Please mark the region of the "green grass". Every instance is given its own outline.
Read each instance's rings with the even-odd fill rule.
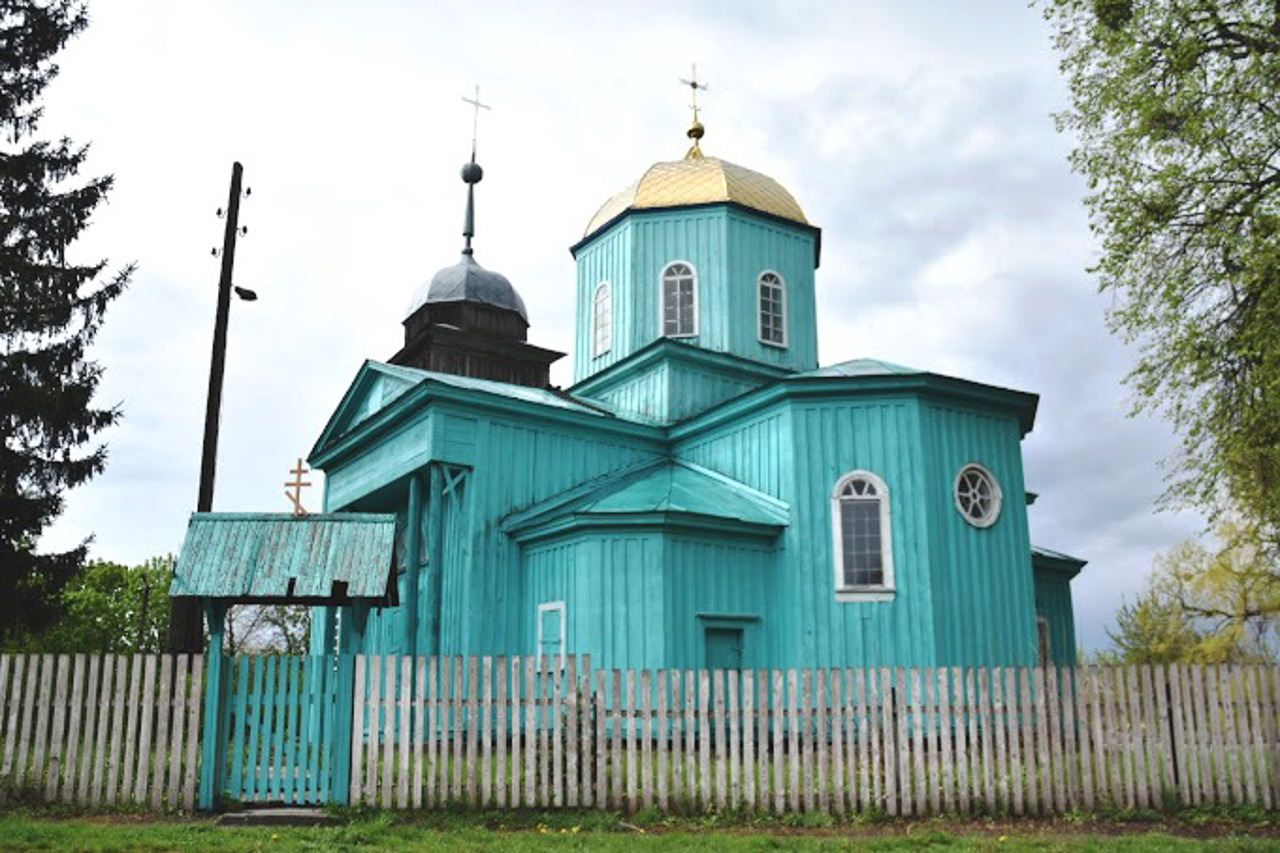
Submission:
[[[326,851],[543,850],[547,849],[622,850],[830,851],[856,849],[895,851],[1014,851],[1050,849],[1063,851],[1280,850],[1276,839],[1236,837],[1246,827],[1233,823],[1211,840],[1187,839],[1139,825],[1105,823],[1076,827],[1066,824],[891,822],[876,825],[806,826],[745,821],[648,817],[645,827],[609,813],[540,813],[531,811],[478,814],[442,812],[400,817],[385,813],[348,812],[349,823],[330,828],[237,828],[216,826],[212,820],[158,821],[137,816],[121,815],[59,819],[27,812],[0,813],[0,850],[143,851]]]

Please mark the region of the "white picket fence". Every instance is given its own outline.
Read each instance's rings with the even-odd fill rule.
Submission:
[[[1277,741],[1280,669],[1256,666],[1141,666],[1077,668],[895,668],[749,671],[593,670],[587,657],[550,668],[535,658],[357,657],[350,801],[391,808],[428,808],[448,802],[487,807],[528,806],[695,811],[741,809],[842,814],[878,810],[893,815],[952,813],[1047,814],[1102,807],[1159,808],[1181,804],[1252,803],[1268,808],[1280,802],[1280,758]]]
[[[203,695],[202,656],[61,654],[57,655],[0,655],[0,804],[9,798],[33,796],[45,801],[100,805],[132,803],[155,809],[194,809]]]
[[[1255,666],[1140,666],[1079,668],[874,668],[746,671],[596,670],[587,657],[548,667],[546,658],[362,657],[356,658],[351,736],[350,801],[392,808],[430,808],[451,802],[497,808],[522,806],[693,811],[740,809],[841,814],[876,811],[903,816],[942,813],[1048,814],[1110,806],[1136,808],[1232,803],[1280,808],[1280,668]],[[194,808],[199,772],[205,670],[201,656],[0,655],[0,803],[21,797],[94,805],[130,803],[154,809]]]

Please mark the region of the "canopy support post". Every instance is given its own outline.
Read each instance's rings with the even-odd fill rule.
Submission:
[[[223,645],[226,603],[218,599],[203,598],[202,602],[210,638],[207,659],[207,674],[205,688],[204,728],[198,806],[201,811],[211,811],[224,782],[223,749],[227,734],[224,716],[225,664]]]
[[[345,721],[347,729],[329,732],[334,756],[335,771],[332,782],[332,803],[349,805],[350,789],[352,739],[355,735],[354,717],[355,707],[354,682],[355,655],[363,654],[365,633],[369,614],[369,604],[357,601],[344,609],[340,637],[340,652],[338,657],[340,710],[336,717],[340,721]]]

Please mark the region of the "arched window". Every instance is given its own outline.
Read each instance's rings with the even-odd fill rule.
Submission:
[[[611,285],[606,281],[600,283],[595,290],[592,303],[592,357],[598,357],[611,349],[613,320],[612,315],[612,302]]]
[[[771,271],[765,271],[758,277],[759,339],[762,343],[786,347],[786,315],[785,284],[780,275]]]
[[[697,335],[697,287],[696,272],[690,264],[683,262],[675,262],[670,264],[663,270],[661,278],[662,288],[662,317],[663,335],[673,337]]]
[[[832,492],[832,515],[835,563],[835,586],[838,600],[848,601],[885,599],[891,597],[894,589],[890,529],[890,504],[887,486],[878,476],[865,471],[853,471],[840,478]]]

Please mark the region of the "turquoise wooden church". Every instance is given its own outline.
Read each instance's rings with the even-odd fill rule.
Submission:
[[[326,425],[309,459],[326,474],[325,511],[393,513],[397,519],[395,605],[371,613],[363,634],[346,630],[350,608],[317,607],[313,649],[402,654],[587,654],[602,667],[753,667],[1071,663],[1076,655],[1070,585],[1084,561],[1031,546],[1020,440],[1033,428],[1037,396],[868,359],[818,366],[815,282],[822,236],[787,189],[763,174],[702,154],[696,114],[686,157],[656,164],[600,208],[571,250],[577,267],[574,384],[565,391],[548,386],[548,366],[562,354],[528,343],[526,306],[507,279],[478,265],[472,251],[474,191],[483,174],[474,159],[462,169],[468,192],[464,255],[416,294],[404,323],[406,345],[387,362],[366,361]]]

